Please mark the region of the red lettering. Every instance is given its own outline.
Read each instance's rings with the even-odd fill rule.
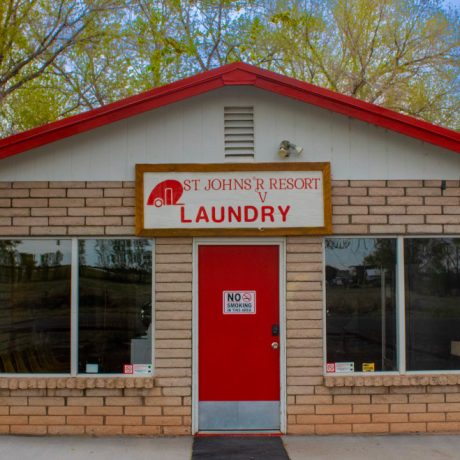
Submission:
[[[266,219],[270,219],[271,223],[275,221],[274,216],[274,210],[273,206],[262,206],[261,211],[261,218],[263,223],[264,221],[265,223]]]
[[[197,223],[201,222],[199,221],[209,222],[209,218],[204,206],[201,206],[198,210],[195,222]]]
[[[190,223],[193,221],[185,218],[185,206],[181,206],[180,211],[180,215],[181,223]]]
[[[278,206],[278,209],[281,215],[283,223],[284,222],[286,222],[286,218],[288,213],[290,209],[290,204],[283,209],[283,207],[282,206]]]
[[[224,221],[225,217],[225,208],[223,207],[220,208],[220,216],[218,219],[217,215],[217,211],[216,207],[212,207],[211,212],[211,220],[216,223],[220,223]]]
[[[253,222],[257,220],[258,214],[257,208],[256,208],[253,206],[245,206],[244,209],[244,218],[245,222]],[[250,216],[250,211],[252,211],[252,216]]]
[[[238,206],[236,211],[235,208],[231,207],[228,208],[228,221],[231,222],[234,220],[237,222],[241,222],[241,207]]]

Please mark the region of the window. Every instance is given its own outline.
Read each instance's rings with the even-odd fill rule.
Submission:
[[[416,371],[421,370],[460,370],[460,238],[416,238],[404,240],[405,258],[406,339],[407,369]]]
[[[334,367],[332,372],[393,371],[397,368],[396,349],[396,240],[390,239],[352,238],[354,239],[326,239],[326,316],[327,338],[327,362]]]
[[[143,365],[151,365],[152,360],[151,351],[151,281],[152,277],[151,266],[151,243],[145,240],[128,240],[89,240],[79,241],[79,352],[78,372],[83,373],[122,373],[124,365],[138,364]]]
[[[326,372],[345,373],[368,371],[397,371],[401,372],[460,371],[460,238],[401,238],[326,238],[326,334],[327,356]]]
[[[137,375],[152,374],[152,242],[140,239],[103,239],[75,240],[31,239],[27,240],[0,240],[0,373],[65,374],[114,374],[129,373]]]
[[[70,306],[71,286],[71,240],[0,240],[0,372],[7,373],[70,373],[70,325],[71,310]]]

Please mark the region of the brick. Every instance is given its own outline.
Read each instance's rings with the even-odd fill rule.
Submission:
[[[83,426],[61,425],[57,425],[55,426],[48,426],[48,434],[57,435],[81,435],[85,433],[85,427]]]
[[[104,209],[104,214],[107,216],[134,216],[134,208],[128,207],[107,207],[105,208]]]
[[[423,205],[423,197],[415,197],[400,196],[396,197],[388,197],[387,200],[387,204],[390,205],[412,205],[416,206]]]
[[[65,189],[74,188],[84,188],[87,184],[83,181],[52,181],[50,182],[49,183],[49,188],[67,188]]]
[[[460,224],[460,213],[457,215],[436,215],[432,216],[430,215],[426,216],[426,220],[427,224]]]
[[[389,223],[392,224],[423,224],[424,222],[424,216],[422,215],[390,215],[389,218]]]
[[[363,187],[333,187],[332,190],[332,196],[366,196],[367,194],[367,189]]]
[[[460,204],[460,200],[459,197],[451,196],[452,197],[442,196],[440,197],[424,197],[424,203],[427,205],[440,205],[451,206],[455,206]]]
[[[85,205],[84,200],[85,199],[77,198],[50,198],[49,201],[49,206],[52,207],[82,207]]]
[[[65,197],[66,193],[65,189],[51,189],[45,188],[47,189],[31,189],[30,192],[30,196],[33,197],[44,197],[42,198],[48,197],[52,198],[59,197]]]
[[[443,208],[444,214],[447,214],[460,215],[460,206],[444,206]]]
[[[401,395],[385,394],[383,395],[372,395],[372,403],[378,404],[393,403],[405,404],[409,401],[407,395]]]
[[[86,409],[86,414],[89,415],[123,415],[123,407],[121,406],[87,406]]]
[[[41,207],[48,207],[48,199],[42,198],[16,198],[12,200],[12,206],[15,207],[19,208],[24,207],[36,208]]]
[[[421,180],[389,180],[386,184],[390,187],[422,187],[423,185],[423,181]]]
[[[41,425],[12,425],[10,428],[10,432],[11,434],[20,435],[33,435],[37,436],[46,435],[47,433],[47,426]]]
[[[5,396],[1,397],[0,398],[0,407],[3,406],[27,406],[28,402],[26,397]]]
[[[409,415],[405,413],[375,413],[373,414],[372,415],[372,421],[375,422],[401,423],[405,423],[409,421]]]
[[[371,414],[378,413],[385,413],[389,412],[389,405],[387,404],[357,404],[353,405],[353,413],[367,413]]]
[[[28,188],[26,189],[33,188],[47,188],[48,186],[48,182],[46,181],[16,181],[12,183],[13,188]]]
[[[5,236],[16,235],[20,236],[29,234],[29,227],[21,227],[5,226],[1,226],[0,229],[0,235]]]
[[[408,225],[406,230],[410,233],[442,233],[442,225],[437,225],[432,224],[428,225]]]
[[[444,403],[445,399],[445,395],[443,394],[413,394],[409,395],[409,402],[412,403]]]
[[[385,215],[368,215],[360,216],[362,215],[358,215],[356,216],[352,216],[352,223],[355,224],[386,224],[389,218]]]
[[[385,423],[380,423],[364,424],[356,423],[358,424],[353,424],[352,429],[353,429],[353,433],[387,433],[389,430],[389,425]]]
[[[418,403],[414,403],[412,404],[391,404],[390,407],[390,412],[395,413],[405,413],[426,412],[426,404]]]
[[[0,216],[14,217],[15,216],[29,216],[31,211],[27,208],[2,208],[1,205],[1,201],[3,200],[0,200]],[[36,209],[31,210],[36,212]]]
[[[336,215],[344,215],[342,214],[351,215],[357,215],[357,214],[361,215],[368,214],[369,210],[370,209],[366,206],[353,206],[349,205],[351,206],[333,206],[333,214]]]
[[[121,225],[121,217],[117,216],[111,216],[105,217],[99,216],[97,217],[86,217],[86,225],[95,225],[99,226],[108,225]]]
[[[339,414],[341,415],[335,415],[334,418],[334,423],[370,423],[372,417],[368,414],[359,414],[343,415]]]
[[[46,217],[14,217],[13,220],[13,225],[18,226],[30,226],[34,225],[39,226],[46,226],[48,223],[48,218]]]
[[[370,206],[369,209],[370,214],[384,215],[385,214],[391,215],[400,214],[405,214],[406,210],[406,206],[399,206],[393,205],[395,206]]]
[[[87,182],[87,188],[109,188],[107,187],[114,188],[120,188],[124,185],[122,181],[89,181],[91,182]]]
[[[163,433],[168,436],[189,435],[191,434],[191,426],[166,426],[164,427],[163,428]]]
[[[335,234],[364,234],[368,233],[368,229],[367,225],[361,224],[353,224],[349,225],[335,225],[333,226],[333,230]]]
[[[67,208],[35,208],[31,209],[31,215],[35,217],[45,216],[49,217],[62,216],[66,216],[67,214]]]
[[[127,406],[129,407],[125,407],[125,415],[134,416],[143,416],[147,415],[154,416],[161,415],[163,409],[159,406],[137,406],[131,407]],[[168,415],[170,414],[165,414]]]
[[[104,423],[104,419],[102,416],[90,415],[84,415],[82,416],[67,416],[66,423],[70,425],[101,425]]]
[[[148,425],[159,425],[164,426],[171,425],[169,426],[176,425],[182,425],[182,417],[176,416],[145,416],[145,424]]]
[[[161,434],[161,427],[157,426],[132,426],[126,425],[128,426],[123,426],[123,434],[129,435],[144,436],[155,436]]]
[[[135,195],[135,190],[130,188],[105,188],[104,191],[104,197],[134,197]]]
[[[41,406],[39,405],[48,406],[63,406],[65,402],[64,398],[62,397],[29,397],[29,405],[33,406],[34,405]]]
[[[0,425],[6,425],[19,424],[17,425],[23,424],[27,424],[28,422],[28,416],[24,415],[0,415]]]
[[[412,422],[442,422],[446,420],[446,414],[442,413],[412,413],[414,414],[409,414],[409,421]]]
[[[403,225],[370,225],[370,232],[373,233],[390,234],[405,233],[405,226]]]
[[[108,425],[141,425],[142,423],[142,417],[140,416],[130,416],[125,415],[121,416],[106,416],[105,420],[105,424]]]
[[[86,206],[91,207],[118,207],[122,206],[122,199],[120,198],[86,198]]]
[[[70,227],[68,230],[68,234],[71,235],[92,236],[104,235],[104,227],[98,227],[74,226],[75,227]]]
[[[333,416],[331,415],[315,415],[311,414],[313,415],[298,415],[296,421],[297,419],[297,423],[302,424],[315,424],[319,423],[324,424],[333,423]]]
[[[42,425],[57,424],[65,424],[65,417],[63,416],[30,416],[29,419],[29,423],[32,424]]]
[[[134,236],[134,226],[115,226],[117,227],[106,226],[105,229],[105,234],[108,235],[113,235],[124,236],[128,235],[130,236]]]
[[[444,228],[444,232],[449,234],[450,233],[460,233],[460,225],[445,225]]]
[[[426,215],[441,214],[442,210],[442,206],[408,206],[407,209],[407,214],[415,214]]]
[[[143,398],[141,397],[109,397],[105,398],[106,406],[133,406],[142,405],[143,403]],[[150,404],[147,400],[150,398],[146,398],[146,404]],[[101,398],[95,398],[98,399],[103,399]]]
[[[46,413],[46,407],[44,406],[11,406],[10,409],[10,415],[45,415]]]
[[[354,180],[350,181],[350,186],[355,187],[385,187],[386,185],[386,181],[384,180]]]
[[[456,432],[460,431],[460,422],[434,422],[432,423],[427,423],[427,431],[432,432]]]
[[[352,412],[352,408],[351,404],[333,404],[331,405],[317,405],[316,408],[316,413],[319,414],[351,414]]]
[[[69,189],[67,192],[67,197],[72,198],[91,198],[102,197],[103,195],[103,190],[101,189]]]
[[[437,187],[435,188],[421,187],[419,188],[407,188],[406,191],[407,196],[440,196],[441,194],[441,189]]]
[[[85,427],[85,433],[90,435],[99,436],[117,436],[123,434],[123,427],[114,425],[101,425],[103,426],[95,425],[90,425]]]
[[[102,406],[104,402],[102,397],[70,397],[68,398],[67,399],[67,405],[70,406]]]
[[[369,196],[404,196],[404,188],[369,188]]]
[[[29,190],[27,189],[2,189],[0,193],[1,198],[25,198],[29,197]]]
[[[348,205],[349,203],[349,197],[347,196],[332,196],[331,201],[333,206],[334,205]]]
[[[344,434],[351,433],[352,431],[352,426],[349,424],[338,424],[336,425],[316,425],[315,430],[316,433],[321,435],[332,434]]]
[[[427,428],[425,423],[417,422],[409,422],[407,423],[391,423],[390,426],[390,432],[395,433],[407,433],[422,432],[426,432]]]
[[[54,407],[50,406],[52,407],[48,407],[48,415],[83,415],[84,413],[84,407],[76,406],[60,406]]]
[[[86,207],[82,208],[69,208],[68,211],[69,216],[103,216],[104,214],[104,208],[102,207]]]
[[[367,196],[363,197],[356,197],[352,196],[354,197],[350,197],[350,204],[353,205],[385,205],[386,201],[385,197],[377,196],[371,197]]]
[[[67,233],[67,228],[62,226],[51,227],[45,226],[38,226],[36,227],[32,227],[30,230],[31,235],[39,235],[43,236],[48,235],[66,235]]]

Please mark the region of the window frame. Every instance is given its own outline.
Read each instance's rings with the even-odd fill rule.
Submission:
[[[6,240],[17,239],[23,241],[65,240],[71,243],[70,308],[70,373],[0,373],[0,378],[57,378],[74,377],[97,378],[132,378],[147,377],[133,374],[113,373],[78,373],[78,346],[79,306],[79,241],[91,239],[92,240],[147,240],[151,242],[152,277],[151,280],[151,307],[152,329],[151,355],[152,357],[152,373],[149,377],[154,377],[156,372],[154,356],[155,348],[155,246],[156,242],[154,238],[145,238],[121,236],[113,236],[91,236],[74,238],[74,237],[59,236],[49,237],[21,237],[17,238],[5,237],[1,237],[0,240]]]
[[[405,284],[405,266],[404,243],[406,239],[431,239],[460,238],[458,235],[434,235],[430,234],[422,235],[395,235],[391,234],[385,235],[366,235],[331,235],[323,238],[323,345],[323,377],[353,377],[379,376],[430,375],[460,375],[460,370],[424,370],[413,371],[407,370],[406,359],[406,317]],[[396,240],[396,352],[397,371],[380,372],[326,373],[327,355],[327,346],[326,285],[326,239],[375,239],[375,238]]]

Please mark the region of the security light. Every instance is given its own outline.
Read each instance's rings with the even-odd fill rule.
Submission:
[[[279,146],[278,155],[282,158],[286,158],[290,156],[292,154],[299,155],[303,152],[303,148],[296,145],[287,140],[283,140],[280,144]]]

